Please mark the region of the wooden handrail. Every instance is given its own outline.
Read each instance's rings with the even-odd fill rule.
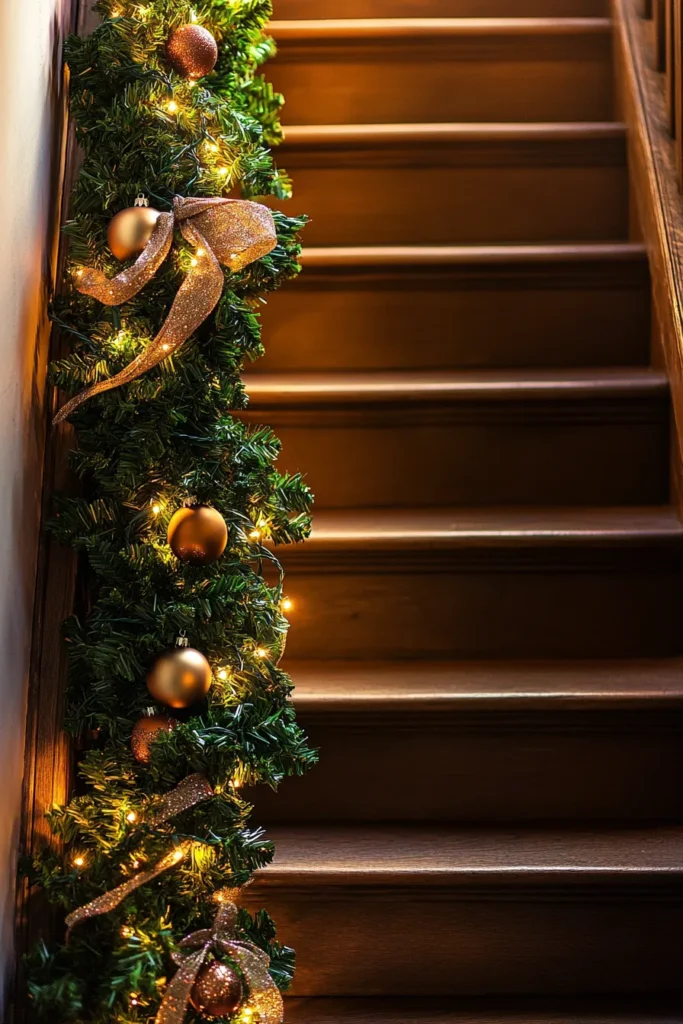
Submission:
[[[616,38],[617,93],[619,100],[619,116],[627,125],[629,165],[632,196],[632,238],[642,238],[647,249],[652,277],[653,319],[653,362],[666,367],[671,389],[675,426],[672,447],[672,476],[675,501],[683,511],[683,106],[683,0],[653,0],[648,13],[637,0],[611,0]]]

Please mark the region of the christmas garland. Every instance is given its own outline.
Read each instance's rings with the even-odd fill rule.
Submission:
[[[289,677],[279,667],[288,627],[282,573],[272,546],[306,538],[312,497],[301,479],[274,469],[280,443],[267,427],[249,428],[238,418],[247,401],[240,375],[243,363],[262,354],[258,314],[261,296],[298,273],[298,232],[305,222],[255,204],[260,196],[289,197],[289,180],[274,164],[268,147],[279,141],[279,98],[257,70],[274,49],[263,29],[271,14],[270,0],[99,0],[101,23],[90,37],[67,40],[71,116],[84,161],[72,194],[66,277],[52,316],[71,353],[52,365],[51,380],[70,399],[58,415],[74,424],[77,443],[70,459],[79,482],[76,495],[58,495],[50,529],[81,556],[82,599],[66,627],[69,667],[66,725],[80,750],[76,796],[48,815],[56,843],[34,855],[29,877],[64,914],[63,941],[37,949],[28,957],[31,1021],[178,1024],[210,1018],[246,1024],[277,1024],[282,1018],[281,995],[293,975],[293,951],[278,944],[270,917],[238,909],[239,891],[274,852],[262,829],[249,826],[251,808],[242,788],[304,772],[316,759],[294,718]]]

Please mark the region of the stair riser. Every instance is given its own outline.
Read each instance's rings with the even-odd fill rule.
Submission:
[[[276,90],[286,95],[284,118],[286,124],[329,124],[506,121],[510,122],[597,121],[609,120],[612,113],[612,79],[609,34],[579,36],[508,36],[429,41],[344,40],[297,42],[278,39],[279,54],[267,72]]]
[[[596,410],[592,423],[582,421],[591,402],[575,402],[558,423],[556,415],[562,404],[559,396],[546,416],[530,402],[523,408],[494,404],[489,408],[457,409],[435,406],[417,411],[410,407],[333,410],[326,408],[291,412],[261,405],[256,399],[247,421],[271,426],[284,444],[279,469],[304,472],[320,508],[507,504],[576,505],[660,504],[668,497],[668,428],[665,405],[635,415],[646,422],[618,422],[625,410],[619,404]]]
[[[381,244],[496,244],[516,242],[557,242],[615,240],[626,238],[628,230],[626,173],[623,167],[455,167],[327,168],[296,168],[283,152],[280,161],[294,175],[295,201],[278,205],[286,211],[305,211],[312,219],[306,230],[307,246]]]
[[[484,899],[435,889],[415,889],[408,880],[395,889],[328,887],[287,892],[267,886],[248,891],[245,902],[253,908],[265,905],[278,922],[279,939],[298,949],[294,995],[462,995],[530,993],[662,993],[683,990],[680,962],[683,955],[683,905],[674,883],[662,889],[661,902],[631,899],[623,891],[610,898],[608,885],[593,894],[554,890],[487,892]]]
[[[325,271],[305,266],[301,278],[272,297],[263,315],[266,356],[250,367],[250,372],[266,371],[465,368],[641,365],[647,362],[650,307],[646,268],[613,266],[610,270],[589,264],[577,283],[575,267],[560,271],[460,272],[443,266],[403,272],[368,268],[355,272],[332,267]],[[590,270],[593,283],[586,279]]]
[[[511,714],[466,716],[445,712],[425,716],[417,707],[400,715],[388,709],[384,715],[330,715],[325,718],[301,711],[298,719],[323,756],[318,767],[303,779],[287,780],[276,794],[259,790],[254,794],[258,820],[266,823],[415,821],[476,822],[611,820],[638,822],[680,820],[683,813],[683,757],[681,750],[683,719],[670,711],[658,715],[573,715],[567,711],[533,717]]]
[[[577,568],[533,573],[512,568],[505,571],[492,567],[467,571],[409,571],[405,566],[405,552],[397,550],[392,565],[377,566],[368,553],[363,570],[355,567],[362,556],[340,555],[335,564],[320,558],[319,565],[305,572],[285,551],[281,556],[288,571],[287,590],[295,602],[296,616],[288,641],[288,655],[294,659],[373,659],[487,657],[614,657],[676,655],[681,651],[680,621],[683,611],[677,570],[601,572],[581,569],[581,552],[576,552]]]
[[[512,5],[509,0],[338,0],[333,7],[323,5],[320,0],[274,0],[274,16],[279,19],[314,19],[322,17],[347,18],[448,17],[592,17],[604,16],[607,12],[607,0],[519,0]]]

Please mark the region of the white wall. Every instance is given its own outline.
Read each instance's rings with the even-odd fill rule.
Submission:
[[[4,979],[11,968],[16,847],[19,828],[25,705],[40,504],[40,475],[44,434],[43,399],[47,341],[46,300],[53,272],[55,211],[59,201],[58,193],[63,97],[60,43],[68,23],[71,0],[0,0],[0,653],[0,985],[0,1008],[3,1004]]]

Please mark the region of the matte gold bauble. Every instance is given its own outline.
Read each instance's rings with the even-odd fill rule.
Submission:
[[[218,511],[208,506],[198,505],[191,507],[184,507],[176,511],[171,519],[168,529],[168,542],[175,555],[184,562],[200,565],[208,565],[217,560],[225,550],[228,538],[228,530],[224,519]]]
[[[244,998],[243,986],[240,978],[234,970],[226,964],[214,960],[201,968],[191,992],[190,1001],[193,1008],[204,1016],[216,1018],[229,1016],[238,1010]]]
[[[164,714],[143,715],[134,726],[131,737],[131,748],[133,755],[137,761],[143,764],[148,764],[151,758],[151,745],[161,732],[171,732],[177,723],[173,718]]]
[[[193,648],[180,646],[158,657],[147,678],[147,686],[154,699],[170,707],[177,709],[189,707],[206,696],[211,686],[212,676],[210,665],[202,653]]]
[[[110,250],[117,259],[125,260],[142,252],[150,239],[160,214],[157,210],[148,206],[134,206],[125,209],[118,213],[109,224],[108,233],[108,242]]]
[[[218,57],[218,49],[215,38],[209,31],[200,25],[188,24],[177,29],[171,34],[167,46],[167,56],[171,65],[176,72],[186,78],[200,78],[212,71],[216,64]]]

